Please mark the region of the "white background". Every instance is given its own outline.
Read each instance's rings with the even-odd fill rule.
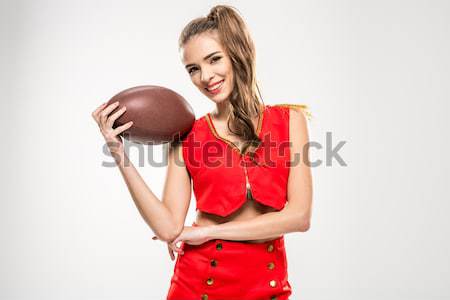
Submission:
[[[333,145],[346,140],[340,154],[347,164],[314,167],[314,205],[312,227],[308,232],[286,235],[290,282],[293,288],[292,299],[324,300],[335,299],[449,299],[449,257],[450,249],[448,135],[450,44],[449,1],[315,1],[239,1],[219,2],[237,7],[248,25],[257,48],[257,74],[265,103],[304,103],[310,106],[314,117],[310,124],[311,139],[325,145],[326,132],[333,132]],[[90,114],[96,107],[123,89],[144,84],[162,85],[177,91],[189,101],[198,117],[213,109],[213,103],[196,90],[182,66],[177,47],[178,36],[185,24],[193,18],[206,15],[216,1],[2,1],[0,5],[1,39],[0,67],[2,145],[1,149],[0,260],[0,299],[26,299],[165,299],[173,269],[165,244],[151,240],[153,233],[140,216],[117,168],[102,168],[102,161],[112,161],[103,151],[103,139]],[[138,168],[150,188],[160,197],[166,167],[153,167],[146,163]],[[190,225],[194,218],[195,201],[193,197],[186,224]],[[325,159],[325,151],[313,150],[312,158]],[[162,147],[154,146],[155,159],[161,158]],[[138,165],[138,151],[136,147],[130,157]]]

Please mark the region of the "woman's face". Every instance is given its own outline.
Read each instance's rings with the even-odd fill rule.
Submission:
[[[192,37],[181,49],[181,59],[193,83],[203,94],[216,103],[227,101],[234,87],[232,64],[229,57],[221,45],[216,32],[206,32]]]

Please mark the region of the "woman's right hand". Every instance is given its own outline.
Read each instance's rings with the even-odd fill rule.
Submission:
[[[176,247],[178,246],[172,244],[172,242],[166,242],[169,254],[172,261],[173,261],[177,258],[175,256],[175,252],[179,255],[183,255],[184,253],[185,252],[181,249],[181,245],[180,247]],[[152,237],[152,240],[158,240],[157,236],[153,236],[155,237]]]
[[[125,106],[120,109],[110,116],[110,113],[119,105],[118,101],[107,106],[107,102],[104,103],[97,108],[92,112],[92,116],[98,125],[101,132],[112,154],[113,153],[117,153],[123,150],[123,142],[120,136],[118,135],[132,126],[133,122],[131,121],[114,129],[112,128],[115,121],[118,118],[127,110]]]

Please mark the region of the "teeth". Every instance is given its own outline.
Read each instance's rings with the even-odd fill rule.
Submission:
[[[207,89],[210,91],[218,88],[222,85],[224,81],[221,81],[221,82]]]

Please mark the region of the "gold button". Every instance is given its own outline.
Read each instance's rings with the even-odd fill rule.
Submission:
[[[269,270],[273,270],[275,266],[276,265],[272,262],[270,262],[270,264],[269,262],[267,266]]]
[[[277,284],[275,280],[271,280],[269,283],[269,284],[272,288],[276,287]]]
[[[217,261],[214,259],[212,259],[210,263],[212,267],[216,267],[217,265]]]
[[[273,300],[277,300],[277,297],[275,296],[273,296],[269,299]]]
[[[218,243],[216,246],[217,251],[218,250],[222,250],[223,246],[222,247],[222,243]]]
[[[201,297],[201,300],[208,300],[208,295],[207,294],[203,294]]]
[[[212,278],[208,278],[206,282],[207,284],[211,286],[214,282],[214,279]]]
[[[275,249],[274,248],[273,244],[269,244],[267,248],[268,253],[269,252],[271,252]]]

